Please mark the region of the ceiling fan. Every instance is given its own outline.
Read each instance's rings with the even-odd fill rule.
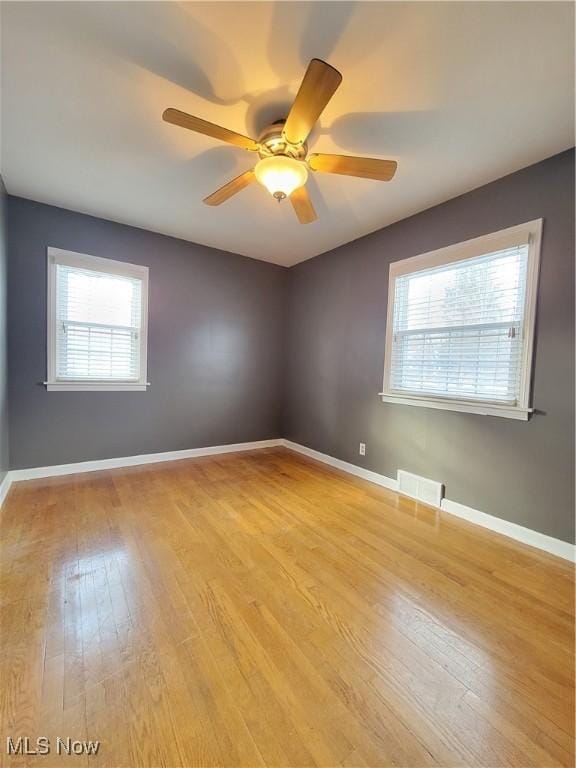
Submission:
[[[279,201],[289,198],[300,223],[305,224],[316,220],[317,216],[305,186],[309,170],[388,181],[394,176],[397,166],[396,161],[342,155],[313,153],[309,155],[306,141],[316,122],[342,81],[342,75],[330,65],[320,59],[312,59],[308,67],[287,118],[275,121],[262,132],[257,141],[238,133],[173,108],[166,109],[162,116],[166,122],[198,132],[258,154],[259,160],[253,169],[249,170],[235,178],[204,199],[204,203],[213,206],[219,205],[255,181],[261,183]]]

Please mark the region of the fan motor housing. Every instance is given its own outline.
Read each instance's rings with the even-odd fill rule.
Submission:
[[[264,158],[276,155],[284,155],[299,160],[305,160],[307,153],[307,146],[306,142],[295,145],[287,141],[282,132],[285,124],[285,119],[276,121],[264,129],[258,138],[258,142],[261,146],[259,153],[260,158]]]

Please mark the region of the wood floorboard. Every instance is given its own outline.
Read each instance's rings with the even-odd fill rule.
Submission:
[[[282,449],[266,450],[18,483],[13,486],[0,514],[0,766],[151,766],[344,768],[507,767],[574,766],[574,572],[568,563]],[[53,752],[48,755],[7,755],[7,738],[49,736]],[[56,737],[101,741],[97,754],[57,755]]]

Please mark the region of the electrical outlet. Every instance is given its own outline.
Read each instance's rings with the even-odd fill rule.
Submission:
[[[366,444],[361,442],[359,445],[359,453],[361,456],[365,456],[366,454]]]

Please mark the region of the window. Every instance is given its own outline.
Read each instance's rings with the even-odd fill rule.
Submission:
[[[148,268],[56,249],[48,248],[48,390],[146,390]]]
[[[390,275],[383,400],[389,402],[526,419],[531,411],[529,404],[531,364],[541,230],[541,219],[433,252],[390,264]]]

